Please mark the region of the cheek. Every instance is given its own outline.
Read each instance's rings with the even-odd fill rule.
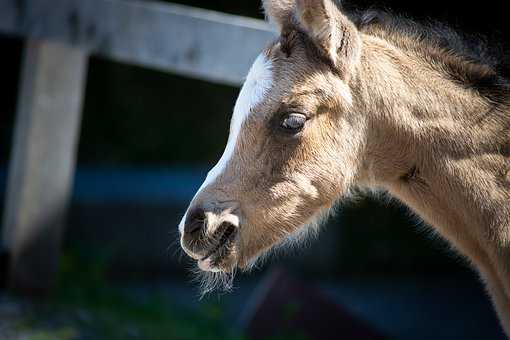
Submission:
[[[273,242],[287,236],[295,231],[320,209],[323,204],[319,192],[306,176],[302,175],[292,180],[288,180],[275,183],[269,186],[256,190],[259,194],[258,199],[248,202],[245,208],[246,225],[251,227],[246,231],[254,234],[254,238],[259,238]]]
[[[316,188],[308,183],[309,181],[301,178],[295,182],[301,182],[302,186],[296,185],[296,183],[278,183],[268,189],[266,196],[248,209],[245,215],[247,219],[240,234],[240,258],[243,265],[269,249],[290,239],[294,239],[304,228],[310,221],[314,221],[319,214],[322,213],[324,207],[318,204],[319,193]]]
[[[334,122],[330,121],[321,122],[313,131],[309,139],[312,146],[308,147],[314,150],[312,154],[313,161],[307,163],[312,165],[306,171],[316,176],[316,183],[320,190],[326,194],[337,196],[347,189],[353,181],[358,167],[361,161],[360,153],[361,147],[361,139],[356,129],[348,122],[341,118]]]
[[[262,133],[262,127],[253,128],[255,122],[251,121],[245,127],[244,132],[239,140],[236,156],[231,168],[231,176],[240,179],[240,184],[238,192],[239,201],[248,225],[255,226],[265,229],[277,228],[285,232],[289,232],[305,222],[319,210],[328,205],[336,199],[338,190],[339,162],[332,150],[336,149],[330,145],[335,142],[330,137],[331,133],[322,133],[321,129],[317,129],[312,126],[301,138],[292,140],[282,140],[269,134],[262,136],[256,136],[255,132]]]
[[[333,195],[332,188],[336,188],[335,182],[338,174],[337,165],[332,159],[327,149],[319,150],[319,146],[309,143],[304,139],[291,145],[283,143],[277,143],[274,139],[269,143],[257,146],[252,145],[253,150],[259,150],[258,157],[243,160],[242,168],[247,170],[243,175],[243,184],[241,192],[241,200],[248,211],[256,211],[264,216],[264,219],[271,223],[277,222],[281,225],[288,219],[293,217],[301,219],[304,214],[308,215],[311,211],[329,203]]]
[[[296,148],[292,156],[283,168],[283,177],[289,180],[292,187],[292,193],[299,197],[311,206],[320,206],[335,198],[337,191],[341,189],[338,185],[339,178],[342,176],[344,164],[338,152],[338,148],[335,141],[327,138],[327,136],[322,135],[315,137],[307,135]],[[286,188],[284,185],[280,192],[284,192]]]

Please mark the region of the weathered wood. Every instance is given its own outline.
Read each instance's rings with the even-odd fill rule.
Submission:
[[[28,39],[19,99],[14,145],[10,167],[4,219],[3,242],[11,256],[11,288],[27,291],[44,291],[52,285],[55,277],[62,228],[75,161],[75,150],[80,119],[80,110],[88,54],[92,53],[122,62],[144,66],[231,85],[240,85],[252,61],[264,46],[276,36],[272,28],[263,21],[182,6],[154,2],[107,0],[0,0],[0,33],[19,35]]]
[[[173,72],[184,75],[232,85],[240,85],[251,63],[263,47],[276,36],[271,26],[263,21],[178,5],[146,1],[92,0],[0,0],[0,32],[23,35],[33,38],[54,40],[84,47],[94,53],[119,61]]]
[[[75,165],[75,152],[79,131],[82,100],[86,75],[87,53],[82,50],[57,43],[29,40],[26,45],[18,103],[14,140],[9,170],[3,233],[4,245],[10,253],[10,286],[14,289],[30,293],[44,292],[52,286],[55,279],[62,231]]]

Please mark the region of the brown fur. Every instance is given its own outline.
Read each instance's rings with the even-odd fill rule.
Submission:
[[[218,212],[228,208],[241,216],[238,239],[230,254],[220,265],[225,272],[235,267],[246,267],[264,252],[297,232],[347,194],[353,186],[382,188],[409,206],[472,262],[486,283],[506,334],[510,334],[510,94],[508,82],[498,73],[498,66],[466,54],[436,39],[423,38],[409,23],[397,24],[387,15],[364,15],[357,20],[357,26],[330,0],[315,1],[309,0],[285,1],[264,0],[265,12],[281,26],[282,37],[265,52],[273,62],[274,86],[244,124],[234,155],[225,171],[192,202],[193,206],[213,205]],[[309,118],[303,131],[293,136],[280,133],[279,124],[283,115],[290,112],[305,113]]]

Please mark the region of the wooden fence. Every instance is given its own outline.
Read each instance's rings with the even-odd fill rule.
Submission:
[[[0,0],[0,33],[24,37],[26,42],[19,93],[13,145],[9,169],[5,212],[3,218],[3,248],[8,251],[10,260],[9,287],[24,293],[46,293],[55,283],[60,244],[74,173],[88,58],[92,54],[123,62],[229,85],[240,85],[252,61],[264,46],[276,36],[274,30],[263,21],[178,5],[144,1],[109,0]]]

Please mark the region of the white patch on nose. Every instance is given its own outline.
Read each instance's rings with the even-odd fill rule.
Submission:
[[[225,169],[234,152],[238,137],[243,123],[249,115],[253,107],[261,102],[268,90],[272,87],[273,81],[272,63],[265,53],[261,53],[256,59],[251,68],[247,76],[244,84],[240,92],[234,108],[230,126],[230,132],[226,147],[223,154],[218,162],[209,172],[205,180],[195,195],[194,198],[206,187],[214,181]],[[184,224],[187,213],[187,210],[179,225],[179,230],[182,234],[184,228]]]

